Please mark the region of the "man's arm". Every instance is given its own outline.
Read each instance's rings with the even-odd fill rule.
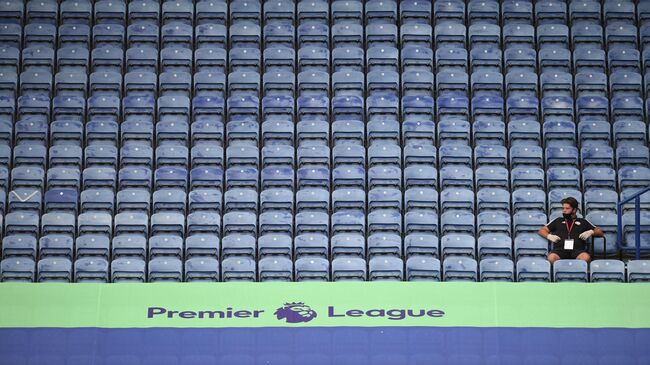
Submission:
[[[596,237],[602,237],[604,236],[604,232],[602,231],[600,227],[595,227],[593,236]]]
[[[543,226],[538,230],[538,234],[542,237],[546,239],[548,235],[549,233],[550,235],[550,230],[546,227],[548,226]]]
[[[588,228],[592,228],[579,235],[580,239],[586,240],[590,238],[591,237],[603,237],[604,235],[603,231],[598,227],[594,226],[589,222],[587,220]]]
[[[547,226],[543,226],[538,230],[538,234],[542,237],[554,243],[555,243],[560,241],[560,237],[551,233],[551,232]]]

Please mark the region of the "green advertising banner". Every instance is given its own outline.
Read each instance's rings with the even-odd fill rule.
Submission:
[[[589,284],[418,282],[341,282],[337,283],[190,283],[138,284],[0,284],[0,328],[71,327],[130,328],[170,327],[175,328],[281,327],[344,327],[407,326],[462,327],[650,328],[650,287],[644,284]]]

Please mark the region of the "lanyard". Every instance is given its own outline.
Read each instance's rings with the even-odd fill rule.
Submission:
[[[570,235],[572,229],[575,223],[575,219],[574,219],[569,227],[569,225],[566,219],[565,221],[565,223],[567,230],[567,239],[569,239],[571,238]]]

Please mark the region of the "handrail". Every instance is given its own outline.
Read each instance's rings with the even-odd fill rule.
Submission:
[[[617,249],[622,250],[623,242],[623,238],[622,213],[622,206],[630,201],[634,200],[635,204],[635,257],[637,260],[640,259],[640,196],[650,191],[650,186],[636,192],[624,200],[617,203]]]

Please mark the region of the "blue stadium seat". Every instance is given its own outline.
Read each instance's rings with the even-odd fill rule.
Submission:
[[[473,258],[475,257],[476,249],[476,240],[469,234],[447,234],[442,236],[441,241],[441,256],[444,258],[451,256],[458,255],[467,256]]]
[[[477,281],[478,273],[478,266],[475,259],[462,256],[447,256],[443,262],[443,281]]]
[[[579,282],[583,281],[586,282],[589,280],[588,273],[588,267],[587,262],[580,260],[570,260],[566,259],[556,261],[553,265],[553,277],[555,282],[575,281]]]
[[[470,126],[468,121],[462,119],[458,119],[454,117],[445,119],[441,115],[441,119],[438,123],[437,139],[438,139],[441,145],[458,145],[469,144],[470,138]],[[468,101],[465,97],[456,102],[452,99],[459,99],[452,97],[446,100],[441,97],[438,100],[438,109],[444,112],[446,107],[451,106],[450,111],[467,111],[466,107],[468,106]],[[447,103],[447,101],[451,101],[451,103]]]
[[[627,264],[627,281],[631,283],[634,282],[647,282],[650,278],[650,265],[647,260],[630,260]]]
[[[158,257],[148,261],[148,276],[149,282],[156,282],[167,281],[178,282],[182,281],[183,276],[182,264],[180,260],[172,257]]]
[[[220,271],[219,261],[211,257],[197,256],[199,257],[193,257],[186,260],[184,266],[184,282],[212,282],[219,281]]]
[[[431,22],[431,15],[432,13],[431,4],[426,2],[422,3],[414,0],[408,1],[401,1],[400,4],[399,14],[400,18],[400,24],[407,24],[412,23],[417,24],[421,23],[426,24]]]
[[[129,3],[128,10],[128,19],[129,23],[135,24],[140,23],[144,24],[149,23],[158,24],[160,19],[160,8],[158,3],[154,1],[150,0],[143,0]]]
[[[341,256],[332,260],[332,281],[364,281],[367,279],[368,271],[366,261],[365,259],[357,257],[345,256]]]
[[[37,266],[38,273],[37,278],[37,282],[71,282],[73,276],[72,263],[69,259],[62,257],[52,257],[48,258],[43,258],[38,261]]]
[[[365,258],[366,254],[366,241],[363,235],[352,233],[342,233],[333,235],[331,239],[331,251],[332,255],[335,260],[340,257],[358,257]]]
[[[36,257],[37,251],[37,239],[33,236],[22,234],[18,234],[14,235],[9,235],[4,237],[2,241],[2,257],[6,259],[11,258],[31,258],[33,261]]]
[[[127,26],[126,37],[127,48],[135,47],[140,48],[146,48],[150,47],[157,50],[160,41],[159,32],[159,28],[157,24],[145,23],[135,23]]]
[[[88,283],[103,283],[108,282],[109,276],[109,263],[104,258],[90,257],[76,259],[74,263],[74,282],[81,283],[81,282]]]
[[[45,182],[45,173],[42,168],[37,167],[33,166],[21,166],[15,167],[11,170],[11,190],[19,188],[23,188],[42,189]]]
[[[312,22],[305,23],[302,23],[297,29],[297,35],[298,45],[300,48],[308,46],[317,47],[323,47],[329,49],[330,42],[329,40],[330,30],[328,26],[322,23]]]
[[[163,2],[162,7],[162,23],[180,22],[179,23],[193,24],[194,14],[194,3],[180,0],[175,1],[167,1]]]
[[[548,222],[547,216],[544,212],[536,211],[521,211],[515,213],[513,217],[513,232],[515,237],[522,233],[535,233],[540,227]]]
[[[263,19],[265,23],[295,23],[295,9],[292,1],[278,2],[272,2],[268,1],[264,3],[263,15]]]
[[[331,228],[332,236],[342,232],[357,233],[364,236],[366,229],[366,217],[363,213],[355,211],[351,211],[340,211],[331,215]],[[321,229],[321,232],[325,233],[323,226],[324,220],[319,218],[314,214],[305,212],[301,218],[301,225],[310,230],[313,228],[316,229]],[[306,222],[302,219],[311,218],[313,214],[315,219],[311,222]],[[297,221],[295,225],[299,225]]]
[[[20,70],[19,68],[20,60],[20,52],[18,48],[11,47],[7,46],[2,46],[0,49],[0,70],[7,74],[2,78],[10,84],[14,83],[12,78],[19,74]],[[0,30],[1,30],[3,26],[0,26]],[[1,38],[1,32],[0,34],[0,40]],[[8,86],[2,86],[7,88]]]
[[[45,221],[52,218],[45,218],[46,213],[43,217],[43,235],[38,241],[38,256],[41,258],[46,258],[50,257],[55,258],[64,258],[71,259],[74,253],[72,247],[74,245],[74,241],[70,235],[66,234],[56,234],[58,233],[51,234],[50,231],[45,231]],[[71,234],[75,234],[73,230]]]
[[[650,170],[646,167],[626,166],[618,170],[618,181],[620,190],[624,190],[630,188],[641,188],[645,187],[647,182],[650,177]]]
[[[330,263],[326,259],[319,257],[305,257],[295,260],[295,270],[294,274],[296,281],[329,281],[330,275]]]
[[[602,21],[602,16],[601,9],[600,5],[595,3],[591,1],[574,1],[569,6],[569,17],[572,22],[599,23]]]
[[[258,256],[262,258],[266,256],[273,256],[275,257],[280,256],[288,258],[292,258],[292,244],[291,233],[287,234],[281,233],[281,231],[270,229],[268,234],[263,234],[258,241]],[[271,211],[260,214],[260,226],[265,225],[265,226],[274,225],[268,223],[270,218],[274,218],[273,215],[279,216],[279,212],[269,212]],[[291,214],[288,214],[284,217],[292,218]],[[266,217],[262,217],[262,215],[266,215]],[[271,228],[279,227],[280,225]]]
[[[469,26],[468,33],[469,45],[471,49],[482,47],[492,47],[501,48],[501,29],[498,25],[492,24],[474,24]]]
[[[261,258],[258,265],[258,273],[259,281],[293,281],[293,263],[290,258],[275,256]]]
[[[428,256],[412,255],[406,262],[406,270],[405,277],[407,281],[441,281],[441,267],[440,262],[437,258],[433,258]]]
[[[27,188],[17,188],[11,191],[7,200],[4,204],[7,206],[9,212],[25,212],[32,211],[39,214],[42,212],[41,208],[43,199],[41,191],[37,190],[34,190],[34,187],[29,187]]]
[[[99,258],[108,259],[110,253],[109,249],[110,241],[108,237],[106,236],[95,234],[85,234],[78,237],[75,241],[75,256],[78,260],[82,258]]]
[[[356,210],[365,211],[366,199],[364,190],[358,189],[352,189],[340,188],[342,189],[337,189],[332,192],[332,207],[334,211],[345,210],[349,209]],[[389,195],[387,201],[381,200],[377,200],[374,204],[381,207],[381,203],[387,204],[388,202],[393,203],[390,199],[395,198],[393,190],[386,190],[379,188],[374,192],[375,196],[385,192]],[[304,206],[307,201],[301,198],[301,206]],[[306,193],[307,188],[300,191]],[[313,195],[315,191],[308,191]],[[318,195],[324,195],[324,191],[323,194]]]
[[[496,1],[492,1],[480,2],[477,1],[469,3],[467,8],[468,18],[470,24],[499,24],[500,14],[500,4]]]
[[[625,273],[625,265],[622,261],[616,260],[595,260],[589,264],[590,282],[626,282]]]
[[[145,268],[146,264],[142,259],[134,257],[115,258],[111,263],[111,282],[115,283],[120,282],[145,282],[147,273]]]
[[[441,22],[458,22],[464,24],[466,19],[465,16],[465,3],[457,1],[442,3],[435,3],[433,9],[434,19],[436,23]]]
[[[332,20],[334,24],[340,24],[344,23],[355,24],[359,24],[363,23],[363,5],[361,1],[350,1],[348,2],[332,3],[331,8]],[[299,4],[299,8],[302,7],[304,14],[303,18],[324,21],[326,24],[329,17],[327,8],[327,4],[316,1],[311,3],[307,2],[303,5]]]
[[[228,257],[223,260],[221,264],[221,276],[223,281],[256,281],[257,273],[255,260],[254,261],[247,257],[234,256],[232,257]]]
[[[316,45],[317,46],[303,46],[301,45],[298,51],[298,65],[299,71],[329,71],[330,65],[330,52],[328,47]],[[344,60],[353,61],[352,65],[360,63],[359,59],[351,58],[342,58],[343,55],[352,53],[356,54],[360,51],[363,55],[363,51],[359,49],[349,49],[351,48],[344,49],[340,48],[333,51],[339,50],[340,55],[338,57],[334,54],[337,52],[332,52],[332,60],[335,65],[338,59],[339,65],[345,64]],[[333,71],[337,71],[336,67]],[[361,63],[363,59],[361,56]]]
[[[510,58],[518,61],[517,63],[523,62],[527,64],[536,59],[537,55],[534,51],[537,47],[535,35],[535,27],[528,24],[511,22],[509,23],[505,23],[502,30],[503,36],[503,42],[507,53],[509,50]],[[532,59],[525,61],[522,55],[533,55]],[[536,68],[536,61],[531,67]],[[508,6],[504,6],[505,11]],[[525,6],[522,2],[521,6]]]
[[[539,68],[539,72],[571,72],[571,53],[568,49],[551,46],[540,50],[538,56]]]
[[[320,234],[312,234],[309,233],[301,235],[296,235],[294,239],[294,248],[297,266],[300,258],[317,257],[325,258],[329,257],[329,240],[327,236]]]
[[[549,1],[539,2],[535,4],[535,16],[538,23],[555,23],[557,22],[562,23],[566,22],[567,18],[567,6],[564,2],[550,0]]]
[[[258,1],[236,1],[230,5],[229,11],[229,18],[231,22],[235,23],[241,21],[247,21],[259,24],[261,21],[262,8],[262,4]]]
[[[273,234],[282,234],[290,238],[293,234],[293,217],[292,213],[272,211],[267,211],[259,215],[259,231],[261,235],[266,236]]]
[[[158,71],[158,52],[156,49],[149,47],[131,47],[125,51],[125,61],[126,71],[145,71],[157,73]]]
[[[497,233],[502,233],[510,235],[511,218],[510,214],[504,212],[492,211],[478,213],[476,227],[477,225],[477,232],[480,236],[484,234]]]
[[[580,190],[581,184],[581,178],[580,180],[581,172],[577,168],[565,167],[552,167],[547,170],[547,181],[546,181],[548,189],[561,188],[566,188],[571,189]]]
[[[23,42],[23,30],[20,24],[13,24],[10,23],[6,24],[2,24],[0,27],[0,38],[7,46],[12,47],[16,49],[21,49]],[[15,4],[19,4],[19,2],[15,2]]]
[[[33,259],[20,257],[9,257],[11,258],[6,258],[0,261],[0,281],[5,282],[19,281],[24,282],[34,282],[36,275],[36,265]]]
[[[275,23],[277,24],[267,24],[263,29],[264,37],[263,35],[264,48],[278,47],[294,49],[295,45],[295,30],[293,26],[288,24]]]
[[[22,95],[19,99],[28,96],[41,96],[39,95],[51,96],[53,88],[52,77],[51,73],[49,71],[39,70],[32,70],[21,72],[19,81],[20,83],[19,90]]]
[[[608,211],[613,212],[615,208],[618,198],[618,196],[614,190],[596,189],[592,189],[585,191],[584,198],[585,212],[589,213],[591,211]]]
[[[159,257],[170,258],[181,258],[183,253],[183,239],[179,236],[163,234],[155,235],[149,238],[148,243],[148,257],[152,259]]]
[[[473,48],[470,54],[470,68],[472,73],[476,72],[481,73],[489,72],[500,73],[502,72],[503,55],[500,48],[488,46],[478,46]]]
[[[407,257],[418,256],[418,255],[439,257],[439,244],[438,237],[432,234],[420,233],[412,233],[406,235],[404,239],[404,252]]]
[[[402,281],[404,274],[404,264],[401,258],[390,256],[378,256],[370,259],[368,272],[369,280],[374,281],[384,280],[393,281]]]
[[[51,1],[38,2],[34,1],[30,1],[26,3],[25,12],[25,21],[28,23],[38,23],[49,24],[47,23],[55,24],[57,23],[58,15],[58,3]]]
[[[535,210],[546,211],[546,192],[540,189],[530,188],[520,188],[515,190],[512,194],[512,206],[514,211],[525,210]]]
[[[507,189],[509,186],[509,172],[507,168],[491,165],[493,166],[483,166],[476,169],[475,176],[475,183],[476,189],[491,188],[499,188],[499,187]]]
[[[114,237],[111,243],[111,256],[114,258],[123,256],[134,257],[141,257],[143,258],[147,256],[147,239],[141,235],[129,234],[125,234],[121,235]],[[117,215],[116,220],[117,222]]]
[[[474,173],[470,167],[465,166],[453,165],[448,165],[450,166],[445,166],[440,169],[440,188],[443,189],[450,187],[469,188],[467,189],[473,190],[475,186],[474,181]]]
[[[296,68],[296,54],[293,48],[289,48],[279,46],[275,47],[266,47],[263,53],[263,57],[264,61],[263,68],[265,72],[280,70],[286,71],[295,72]]]
[[[330,15],[329,11],[329,7],[327,2],[321,1],[299,1],[297,8],[298,23],[304,23],[310,21],[320,22],[324,24],[329,24]]]
[[[522,258],[517,261],[517,281],[521,282],[532,281],[536,281],[551,282],[551,270],[550,263],[544,258],[536,258],[532,257],[530,258]]]
[[[514,263],[510,259],[502,258],[485,258],[480,261],[480,281],[515,281]]]
[[[376,23],[389,24],[395,24],[397,21],[398,12],[397,9],[397,2],[392,0],[388,1],[371,1],[366,4],[365,9],[365,17],[368,24]]]
[[[512,240],[509,235],[502,233],[487,233],[480,235],[478,241],[478,257],[482,259],[489,257],[504,257],[512,259]]]
[[[576,49],[573,54],[573,66],[576,74],[591,73],[603,73],[607,72],[606,63],[606,54],[604,50],[600,49]],[[576,84],[580,84],[576,79]]]
[[[58,44],[59,48],[70,47],[78,47],[82,49],[89,49],[91,45],[91,27],[87,24],[67,23],[69,24],[61,24],[58,29]],[[83,21],[87,22],[89,18],[84,18]],[[78,6],[82,4],[82,2],[77,2]],[[65,16],[65,13],[60,15]]]
[[[605,44],[603,34],[603,29],[599,24],[588,23],[574,23],[571,27],[571,41],[573,46],[574,52],[579,49],[583,50],[588,49],[592,49],[596,50],[603,49]]]
[[[379,209],[377,210],[372,210],[367,216],[367,225],[368,233],[371,235],[375,233],[388,233],[400,234],[402,231],[402,217],[399,211],[391,209]],[[338,223],[334,222],[334,218],[338,218],[338,212],[333,215],[333,225]],[[401,248],[401,243],[397,246]],[[370,241],[368,244],[370,249]]]
[[[417,234],[437,235],[440,231],[438,224],[438,214],[429,210],[420,209],[416,210],[412,209],[405,214],[404,221],[404,231],[406,235]]]
[[[640,65],[640,54],[638,50],[630,48],[615,48],[608,51],[607,56],[609,68],[609,72],[621,71],[636,72],[641,72]]]
[[[569,34],[569,28],[565,25],[556,23],[544,24],[540,24],[540,19],[538,19],[537,34],[537,44],[540,50],[547,48],[569,48],[570,41]],[[536,4],[540,6],[540,3]]]
[[[582,184],[585,190],[602,188],[605,189],[615,189],[617,180],[616,177],[616,173],[614,169],[603,167],[591,167],[583,169]]]
[[[343,71],[364,71],[365,52],[363,48],[355,47],[337,47],[332,50],[332,66],[334,72]],[[327,55],[320,52],[311,55],[317,58],[316,60],[308,59],[309,62],[318,62],[318,70],[325,71],[320,68],[323,67],[324,60],[320,59]]]
[[[398,30],[397,26],[393,24],[383,23],[379,24],[379,23],[374,22],[368,25],[365,30],[365,43],[368,48],[375,46],[396,47],[398,42]]]
[[[77,236],[82,236],[85,234],[99,234],[107,237],[111,237],[113,232],[113,217],[112,213],[93,211],[80,214],[77,218]]]
[[[223,237],[223,239],[221,243],[222,251],[221,253],[224,258],[229,256],[236,257],[255,257],[256,252],[255,247],[255,238],[249,235],[239,234],[231,234]]]
[[[632,145],[633,146],[618,146],[616,149],[616,166],[620,168],[626,166],[642,166],[648,167],[650,164],[650,153],[648,147]]]
[[[477,211],[480,213],[484,211],[499,211],[510,212],[510,204],[511,198],[508,190],[501,188],[483,188],[478,190],[476,198]]]

